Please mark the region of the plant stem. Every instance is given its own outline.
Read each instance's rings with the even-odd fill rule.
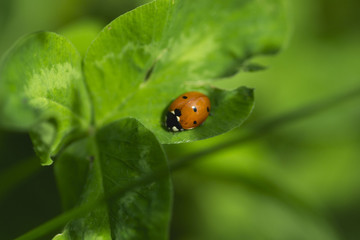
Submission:
[[[79,217],[83,216],[92,209],[97,206],[113,199],[121,197],[125,193],[144,185],[149,184],[163,177],[167,176],[169,170],[174,171],[187,167],[187,166],[196,162],[195,160],[213,153],[233,146],[238,144],[257,139],[282,126],[302,119],[321,112],[360,95],[360,87],[352,89],[354,90],[327,99],[284,114],[254,126],[252,131],[245,135],[236,137],[230,140],[212,147],[178,159],[169,165],[169,168],[161,168],[150,174],[145,175],[130,183],[127,186],[119,188],[115,188],[105,197],[103,196],[66,212],[60,215],[19,237],[18,240],[25,240],[36,239],[63,226],[68,222]]]
[[[249,134],[238,136],[232,139],[211,147],[186,156],[182,158],[178,159],[172,164],[170,164],[170,170],[173,171],[192,163],[194,159],[197,159],[209,155],[213,153],[233,146],[241,143],[250,141],[261,137],[268,134],[272,131],[282,126],[311,116],[322,112],[335,106],[343,103],[347,101],[356,97],[360,96],[360,87],[359,87],[352,90],[342,94],[314,103],[310,104],[306,106],[289,112],[265,121],[255,124],[251,128],[253,129],[247,133]]]

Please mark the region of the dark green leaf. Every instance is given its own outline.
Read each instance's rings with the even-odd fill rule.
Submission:
[[[163,149],[153,134],[133,119],[124,119],[106,126],[97,133],[96,138],[84,140],[69,147],[55,163],[55,168],[59,187],[62,195],[65,208],[73,207],[78,203],[86,202],[103,194],[107,194],[115,187],[124,186],[145,174],[149,173],[167,164]],[[170,214],[171,192],[170,178],[165,178],[160,181],[140,187],[134,191],[128,193],[120,199],[116,199],[90,212],[86,217],[73,221],[66,226],[64,233],[56,237],[56,239],[125,239],[152,239],[156,240],[167,239]]]

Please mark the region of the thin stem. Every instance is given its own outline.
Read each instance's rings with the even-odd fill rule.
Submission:
[[[255,124],[251,127],[252,129],[248,134],[244,135],[238,136],[230,140],[224,142],[217,145],[192,154],[186,156],[175,161],[174,164],[170,165],[170,169],[173,171],[182,168],[191,163],[196,159],[209,155],[213,153],[233,146],[242,143],[257,139],[284,125],[306,118],[319,113],[328,109],[336,106],[356,97],[360,96],[360,87],[359,87],[352,90],[342,94],[314,103],[308,105],[304,107],[298,109],[281,115],[265,121],[261,123]]]
[[[19,237],[18,240],[23,240],[36,239],[63,226],[68,222],[84,215],[96,206],[120,197],[127,192],[135,189],[138,187],[151,183],[168,175],[168,171],[175,171],[186,167],[191,164],[195,163],[200,158],[225,149],[241,143],[257,139],[282,126],[319,113],[332,107],[340,104],[355,97],[360,96],[360,87],[349,92],[321,101],[282,115],[254,126],[251,132],[243,136],[239,136],[210,148],[203,150],[179,159],[170,164],[169,168],[161,168],[154,172],[143,176],[128,184],[127,186],[115,188],[105,197],[103,196],[66,212],[60,215]]]

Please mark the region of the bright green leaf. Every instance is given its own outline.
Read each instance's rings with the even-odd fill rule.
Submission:
[[[65,208],[70,208],[78,204],[89,201],[103,194],[107,194],[115,187],[125,186],[137,178],[163,167],[167,164],[163,149],[153,134],[134,119],[124,119],[115,122],[101,129],[96,135],[96,139],[92,138],[78,142],[70,146],[57,160],[55,164],[55,170],[59,187]],[[157,182],[142,186],[120,198],[107,202],[106,206],[100,206],[89,213],[86,217],[70,222],[66,227],[63,234],[57,236],[56,239],[143,239],[156,240],[167,239],[170,214],[171,192],[170,178],[164,178]]]
[[[250,113],[253,105],[252,90],[241,88],[233,92],[220,91],[212,88],[211,84],[213,80],[230,76],[235,73],[253,56],[274,53],[280,49],[285,37],[285,24],[282,0],[218,0],[209,2],[205,0],[157,0],[121,16],[105,27],[90,47],[84,62],[84,69],[94,107],[96,125],[101,126],[118,119],[129,116],[137,119],[156,135],[161,143],[174,143],[202,139],[222,133],[240,125]],[[202,126],[191,131],[174,134],[166,131],[163,126],[163,116],[167,106],[179,95],[190,90],[197,90],[208,94],[212,101],[212,117]]]
[[[34,143],[35,150],[41,159],[43,164],[51,164],[51,155],[57,152],[62,143],[80,133],[88,127],[90,120],[90,109],[81,70],[81,59],[78,53],[66,39],[56,34],[43,32],[30,35],[22,39],[11,49],[3,60],[0,66],[0,126],[20,130],[27,130],[31,132],[31,136]]]

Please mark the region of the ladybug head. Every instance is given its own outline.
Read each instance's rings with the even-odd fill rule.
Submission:
[[[182,131],[184,130],[181,125],[180,123],[180,119],[181,113],[179,109],[175,109],[175,111],[168,111],[166,115],[166,126],[169,131],[177,132],[178,131]]]

